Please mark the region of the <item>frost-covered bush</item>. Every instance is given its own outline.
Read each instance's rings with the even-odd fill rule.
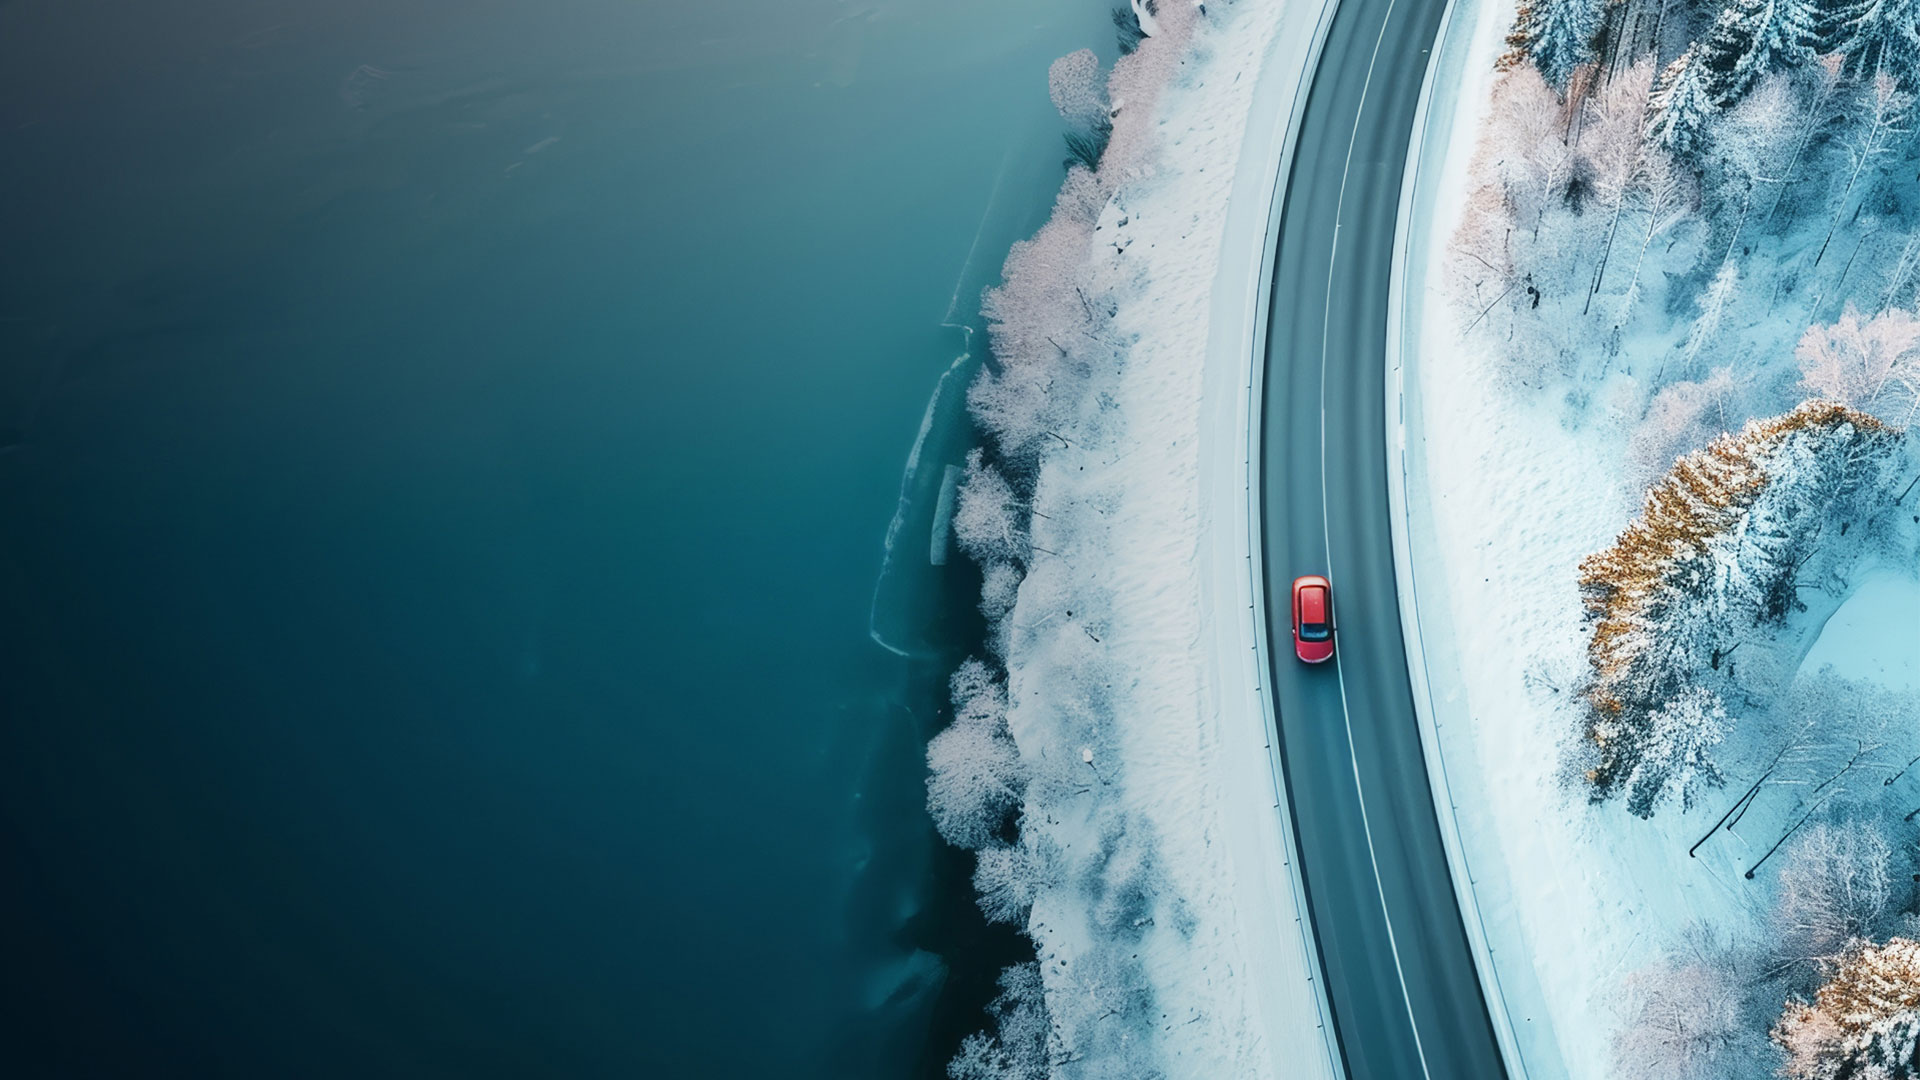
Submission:
[[[1108,107],[1100,62],[1093,50],[1084,48],[1056,59],[1049,68],[1048,80],[1050,100],[1063,118],[1076,125],[1089,126],[1107,117]]]
[[[1796,962],[1825,962],[1839,957],[1855,942],[1874,934],[1889,914],[1892,892],[1889,868],[1892,852],[1880,830],[1867,822],[1821,823],[1807,827],[1792,840],[1780,869],[1772,918],[1778,948],[1784,960]]]
[[[1035,900],[1043,890],[1059,886],[1064,880],[1059,849],[1049,838],[1024,831],[1015,843],[990,845],[979,849],[973,881],[980,908],[990,921],[1019,925],[1024,922]]]
[[[1724,1077],[1765,1075],[1754,1066],[1765,1041],[1746,1019],[1744,986],[1751,978],[1748,959],[1738,951],[1713,942],[1703,942],[1628,976],[1622,984],[1622,1021],[1613,1038],[1615,1075],[1623,1080],[1719,1080]]]
[[[929,811],[939,832],[949,843],[966,848],[981,848],[994,841],[1024,796],[1026,773],[1006,726],[1006,689],[979,660],[969,660],[956,671],[950,681],[955,720],[929,742],[927,756],[930,772],[927,782]]]
[[[1729,724],[1722,706],[1693,688],[1734,685],[1734,650],[1780,626],[1796,605],[1795,576],[1829,528],[1837,534],[1888,503],[1902,436],[1879,421],[1831,402],[1811,401],[1782,416],[1754,422],[1677,461],[1664,479],[1648,492],[1642,513],[1609,548],[1581,562],[1580,585],[1590,621],[1587,740],[1591,763],[1585,774],[1596,801],[1625,791],[1632,812],[1648,817],[1674,783],[1712,782],[1711,762],[1704,755]]]
[[[993,1023],[992,1033],[982,1032],[966,1037],[959,1053],[949,1064],[947,1071],[950,1080],[1042,1080],[1049,1076],[1051,1033],[1045,998],[1045,990],[1038,964],[1029,962],[1005,968],[999,978],[1000,993],[987,1008]]]
[[[1811,326],[1801,338],[1796,353],[1804,386],[1811,392],[1902,426],[1910,423],[1920,399],[1920,322],[1911,311],[1893,309],[1868,319],[1850,302],[1837,323]]]
[[[1024,565],[1029,555],[1028,519],[1030,512],[998,469],[986,463],[981,450],[976,448],[969,453],[951,525],[962,550],[984,567]]]

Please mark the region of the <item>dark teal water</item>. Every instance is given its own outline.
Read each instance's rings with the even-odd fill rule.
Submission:
[[[959,963],[948,980],[918,948],[991,950],[919,805],[930,689],[968,620],[939,606],[940,574],[882,599],[930,656],[908,661],[871,641],[868,604],[926,396],[961,346],[955,331],[1011,241],[1038,222],[1059,172],[1059,125],[1045,98],[1046,62],[1077,46],[1109,46],[1104,5],[1077,0],[784,0],[9,0],[0,10],[0,730],[1,1074],[23,1076],[909,1076],[967,1025],[981,976]]]

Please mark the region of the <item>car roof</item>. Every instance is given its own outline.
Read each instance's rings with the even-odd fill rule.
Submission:
[[[1306,622],[1326,622],[1325,612],[1327,588],[1319,583],[1308,583],[1301,586],[1300,595],[1301,619]]]

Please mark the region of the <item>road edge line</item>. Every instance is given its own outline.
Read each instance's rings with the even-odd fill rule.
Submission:
[[[1289,31],[1310,27],[1302,61],[1289,88],[1279,155],[1263,160],[1258,191],[1266,197],[1266,209],[1262,241],[1235,257],[1250,255],[1254,261],[1233,266],[1223,257],[1214,288],[1215,311],[1228,295],[1237,297],[1231,319],[1212,318],[1207,362],[1233,355],[1240,397],[1237,439],[1240,460],[1234,464],[1244,488],[1235,508],[1240,561],[1247,571],[1237,579],[1237,594],[1253,633],[1253,695],[1258,698],[1275,814],[1284,849],[1286,872],[1296,916],[1296,938],[1313,992],[1324,1067],[1332,1078],[1349,1076],[1333,1019],[1304,882],[1278,738],[1277,715],[1272,694],[1261,541],[1259,452],[1262,426],[1261,405],[1275,257],[1287,184],[1293,166],[1307,98],[1339,0],[1290,0],[1281,0],[1300,11],[1298,19],[1283,15],[1274,53],[1284,56]],[[1222,289],[1222,283],[1239,279],[1244,285]],[[1284,1049],[1276,1044],[1269,1052],[1278,1056]],[[1251,127],[1242,140],[1254,139]]]
[[[1389,287],[1385,409],[1388,459],[1398,465],[1388,469],[1390,520],[1398,603],[1414,704],[1434,805],[1466,934],[1488,1006],[1488,1015],[1510,1078],[1526,1080],[1528,1074],[1491,950],[1488,934],[1467,863],[1438,730],[1427,671],[1410,545],[1405,382],[1408,358],[1418,354],[1418,323],[1408,318],[1407,289],[1410,277],[1426,288],[1426,266],[1413,267],[1410,238],[1416,200],[1439,179],[1425,165],[1435,146],[1442,155],[1450,143],[1451,129],[1459,113],[1457,101],[1443,111],[1444,127],[1434,127],[1433,104],[1436,86],[1443,74],[1455,73],[1467,56],[1475,20],[1485,14],[1477,0],[1448,0],[1424,78],[1410,137],[1397,218]],[[1457,98],[1462,79],[1451,78],[1451,93]],[[1455,16],[1464,7],[1471,16],[1463,25]],[[1435,130],[1442,136],[1436,144],[1430,137]]]

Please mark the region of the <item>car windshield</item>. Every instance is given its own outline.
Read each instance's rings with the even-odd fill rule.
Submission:
[[[1302,640],[1315,641],[1326,640],[1330,635],[1328,626],[1324,623],[1302,623],[1300,627],[1300,636]]]

